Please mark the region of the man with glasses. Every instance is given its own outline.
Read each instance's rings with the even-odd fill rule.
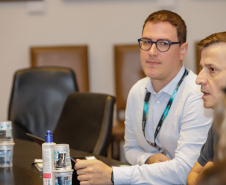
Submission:
[[[134,166],[124,167],[114,167],[112,168],[97,160],[91,161],[78,160],[75,168],[78,174],[78,178],[82,183],[93,184],[109,184],[111,183],[118,184],[185,184],[189,172],[197,159],[201,146],[205,142],[211,122],[211,116],[203,106],[202,95],[199,88],[195,83],[196,75],[191,71],[185,68],[182,63],[188,48],[186,41],[186,25],[180,16],[173,12],[165,10],[161,10],[150,15],[146,20],[143,27],[142,38],[138,39],[139,44],[141,49],[140,54],[140,59],[142,68],[147,77],[139,81],[132,87],[128,96],[126,112],[125,129],[125,144],[124,148],[127,161]]]

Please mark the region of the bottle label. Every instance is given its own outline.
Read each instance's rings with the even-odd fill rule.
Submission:
[[[51,176],[52,172],[52,167],[53,165],[51,155],[52,157],[52,152],[51,148],[46,148],[48,149],[44,149],[42,150],[43,164],[43,185],[52,185],[52,174]]]
[[[51,173],[52,169],[52,163],[51,154],[52,156],[51,148],[47,149],[43,149],[42,153],[43,157],[43,165],[44,163],[43,168],[43,173]]]
[[[51,178],[51,173],[43,173],[43,178]]]

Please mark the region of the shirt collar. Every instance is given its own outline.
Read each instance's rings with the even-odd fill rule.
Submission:
[[[172,95],[173,92],[181,78],[182,77],[185,70],[185,68],[183,64],[180,70],[176,76],[162,89],[158,92],[160,93],[156,93],[154,89],[151,81],[151,78],[148,82],[145,88],[147,90],[150,92],[152,93],[150,94],[159,94],[163,92],[168,94],[171,95]]]

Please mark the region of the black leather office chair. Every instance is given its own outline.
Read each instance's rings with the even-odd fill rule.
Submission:
[[[53,138],[54,142],[59,143],[66,143],[70,145],[70,148],[88,152],[97,155],[106,155],[110,142],[112,131],[113,113],[114,109],[115,97],[106,94],[94,93],[71,93],[68,97],[65,103],[60,117],[56,128],[53,134]]]
[[[60,67],[34,67],[32,68],[28,68],[16,71],[14,75],[14,78],[8,112],[8,120],[11,120],[13,124],[13,132],[14,138],[29,139],[26,135],[27,132],[40,137],[45,138],[46,130],[50,130],[54,131],[65,101],[68,95],[73,92],[78,91],[78,89],[74,72],[70,68]]]

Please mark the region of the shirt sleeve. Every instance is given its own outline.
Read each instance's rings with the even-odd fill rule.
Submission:
[[[198,159],[199,164],[203,166],[205,166],[209,161],[213,161],[214,155],[214,129],[213,125],[212,125],[208,133],[208,135],[207,139],[205,143],[202,147],[199,158]]]

